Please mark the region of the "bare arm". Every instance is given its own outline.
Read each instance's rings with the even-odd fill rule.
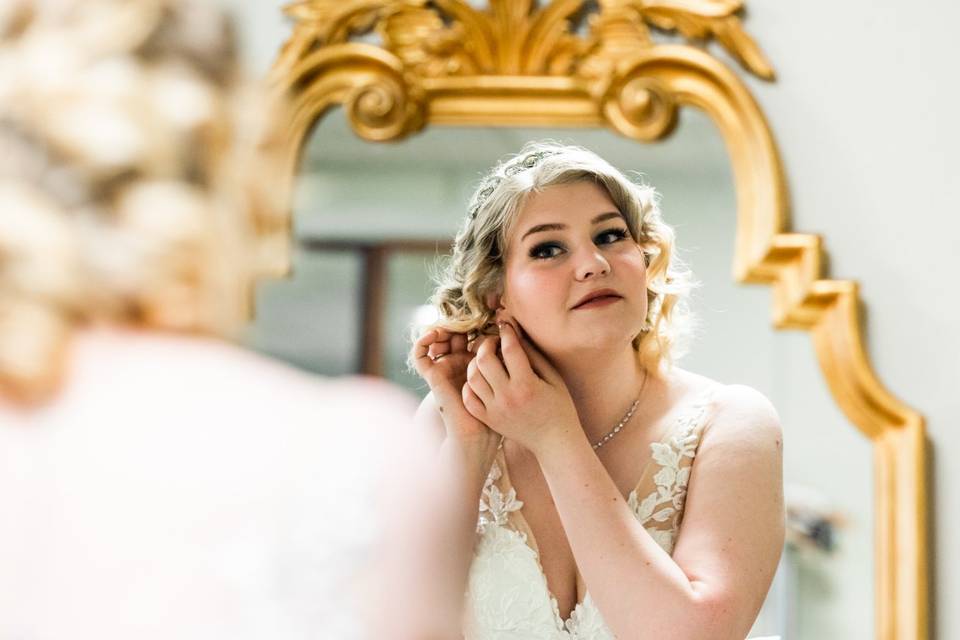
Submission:
[[[417,584],[425,591],[419,596],[422,602],[432,602],[450,613],[459,634],[464,592],[475,542],[479,500],[484,483],[496,453],[499,437],[494,435],[467,439],[445,434],[433,461],[424,468],[425,494],[422,498],[419,515],[411,533],[418,540],[414,545],[412,575],[418,575]],[[425,426],[438,419],[440,415],[432,395],[427,395],[417,412],[418,422]]]
[[[575,557],[594,600],[617,637],[636,639],[655,638],[744,640],[765,597],[782,550],[784,527],[782,492],[782,434],[775,411],[761,394],[746,387],[730,387],[714,420],[704,436],[689,483],[682,532],[671,558],[640,525],[581,433],[543,449],[538,456]]]

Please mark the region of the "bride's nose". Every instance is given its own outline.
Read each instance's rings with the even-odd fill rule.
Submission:
[[[579,252],[577,256],[576,271],[576,275],[577,279],[581,280],[600,275],[605,275],[609,273],[610,269],[609,263],[599,248],[595,246],[591,246]]]

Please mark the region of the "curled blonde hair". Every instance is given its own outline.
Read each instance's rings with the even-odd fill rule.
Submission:
[[[0,394],[30,402],[48,397],[58,385],[71,332],[77,325],[103,322],[230,336],[247,320],[255,276],[286,270],[287,214],[272,195],[273,141],[268,136],[277,106],[240,73],[231,25],[224,12],[189,0],[13,0],[0,11],[0,165]]]
[[[603,187],[625,219],[632,239],[641,247],[647,267],[648,330],[634,337],[632,344],[643,367],[658,376],[687,351],[695,322],[688,303],[689,293],[697,285],[690,271],[676,254],[674,230],[663,221],[659,205],[659,196],[653,188],[639,180],[635,182],[594,153],[582,147],[547,141],[528,142],[519,152],[496,165],[480,183],[470,200],[467,216],[455,239],[452,254],[441,261],[433,276],[436,287],[430,300],[440,319],[424,329],[414,327],[412,334],[438,327],[464,334],[471,340],[481,333],[491,333],[495,312],[484,302],[489,294],[503,292],[505,250],[514,226],[529,194],[554,186],[591,181]],[[412,350],[407,364],[413,368]]]

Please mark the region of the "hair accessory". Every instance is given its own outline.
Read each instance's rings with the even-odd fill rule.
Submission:
[[[556,155],[559,151],[545,150],[524,155],[519,161],[515,159],[508,162],[503,171],[504,176],[494,175],[490,177],[482,184],[475,201],[469,211],[469,217],[473,220],[487,199],[491,196],[502,181],[504,177],[511,177],[525,170],[533,168],[545,157]]]

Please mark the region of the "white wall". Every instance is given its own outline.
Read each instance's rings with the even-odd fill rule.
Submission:
[[[960,525],[960,467],[950,459],[960,445],[960,336],[955,329],[960,303],[956,279],[960,271],[960,183],[957,179],[960,142],[960,45],[954,32],[960,19],[960,5],[942,0],[921,0],[911,3],[870,0],[784,2],[753,0],[746,23],[779,71],[776,84],[750,83],[777,136],[791,188],[795,230],[824,233],[833,277],[857,279],[861,284],[868,330],[868,351],[881,380],[902,399],[926,416],[930,449],[931,569],[934,581],[931,636],[943,640],[960,636],[960,546],[955,533]]]
[[[869,352],[881,380],[899,397],[928,417],[930,460],[933,597],[932,638],[946,639],[960,635],[960,613],[954,605],[960,592],[960,547],[950,533],[960,527],[960,494],[950,488],[960,486],[960,467],[950,463],[949,452],[960,447],[960,384],[960,336],[952,330],[960,310],[955,278],[960,272],[960,221],[960,185],[956,155],[960,145],[960,75],[957,71],[960,47],[953,33],[960,19],[960,4],[922,0],[910,3],[870,0],[792,3],[752,0],[745,23],[779,72],[777,83],[748,80],[778,140],[792,194],[794,230],[824,234],[832,277],[858,279],[865,304]],[[266,71],[287,29],[275,3],[222,0],[239,10],[252,68]],[[804,335],[781,334],[779,353],[802,363],[796,372],[786,372],[784,385],[799,384],[815,371]]]

